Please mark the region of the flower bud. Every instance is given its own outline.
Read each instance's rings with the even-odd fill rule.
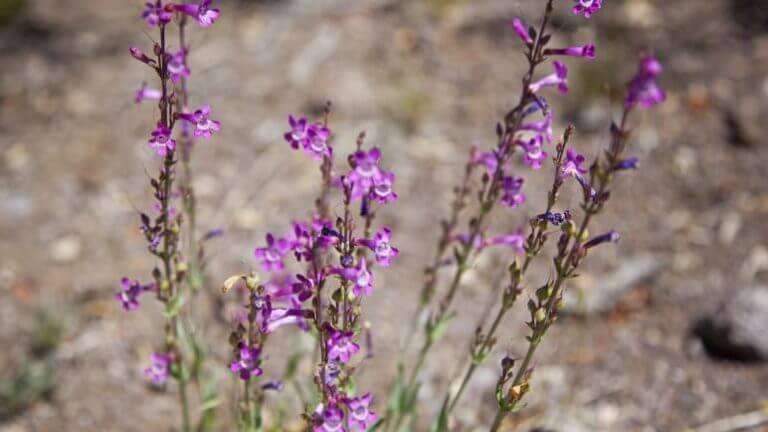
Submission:
[[[546,318],[546,314],[544,310],[540,308],[535,311],[534,316],[536,322],[539,323],[543,323]]]
[[[143,63],[150,65],[154,63],[154,61],[145,54],[144,53],[140,48],[133,46],[128,50],[130,50],[130,54],[137,60]]]

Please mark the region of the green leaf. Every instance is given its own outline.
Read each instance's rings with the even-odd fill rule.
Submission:
[[[184,292],[180,292],[177,296],[171,298],[167,304],[166,309],[164,312],[164,316],[167,318],[171,318],[178,315],[182,307],[186,301],[186,296]]]
[[[449,419],[448,411],[449,395],[446,395],[444,400],[436,423],[433,428],[433,432],[448,432],[448,417]]]
[[[193,291],[197,291],[202,288],[204,281],[203,274],[196,265],[191,265],[189,269],[188,278],[188,282]]]
[[[286,370],[283,377],[284,381],[288,381],[292,379],[295,375],[299,365],[303,357],[303,353],[301,351],[297,351],[291,355],[287,363]]]
[[[455,315],[455,313],[450,313],[452,314],[447,314],[442,317],[437,323],[435,323],[430,332],[429,337],[433,342],[439,340],[446,331],[450,321]]]
[[[383,419],[379,419],[372,427],[368,429],[368,432],[375,432],[385,424],[385,420]]]

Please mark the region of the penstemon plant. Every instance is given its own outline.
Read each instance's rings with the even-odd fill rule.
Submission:
[[[434,348],[454,318],[453,304],[468,270],[488,247],[503,247],[512,251],[508,280],[500,290],[492,323],[479,322],[457,390],[446,392],[431,429],[438,432],[451,430],[452,415],[477,369],[492,355],[503,319],[532,286],[527,303],[529,331],[523,359],[503,358],[495,390],[497,406],[489,431],[497,431],[508,414],[519,410],[532,385],[534,354],[563,307],[563,293],[592,248],[619,240],[616,230],[591,237],[588,225],[606,208],[616,176],[637,168],[638,158],[628,154],[630,116],[637,107],[650,108],[666,99],[657,79],[663,68],[650,52],[644,53],[638,70],[627,86],[620,122],[611,124],[608,147],[590,164],[573,146],[574,126],[567,126],[551,151],[544,150],[554,141],[554,112],[545,94],[552,89],[568,94],[568,68],[562,60],[551,61],[553,72],[536,79],[540,68],[554,58],[596,59],[594,44],[562,48],[550,47],[550,26],[556,0],[546,0],[538,27],[528,27],[517,17],[510,24],[522,43],[527,69],[522,78],[519,100],[496,126],[496,146],[486,151],[472,148],[431,259],[427,264],[420,299],[401,351],[407,353],[417,333],[421,344],[412,365],[401,355],[384,415],[376,415],[373,393],[357,390],[356,373],[364,361],[372,355],[370,325],[365,318],[366,300],[374,290],[374,271],[390,266],[400,253],[392,243],[393,231],[375,224],[377,211],[399,199],[394,187],[395,174],[384,169],[382,150],[367,145],[364,131],[358,135],[353,152],[338,162],[330,124],[330,102],[319,122],[289,115],[285,143],[316,161],[319,167],[319,194],[305,220],[292,221],[286,235],[265,234],[265,242],[253,251],[260,268],[225,278],[221,292],[235,297],[240,305],[229,336],[231,358],[227,365],[204,365],[206,348],[197,332],[196,293],[205,290],[204,241],[222,234],[218,229],[196,238],[196,208],[190,163],[195,139],[209,139],[222,125],[212,118],[209,104],[190,110],[187,23],[192,18],[203,28],[211,26],[221,13],[206,0],[195,3],[167,3],[157,0],[147,3],[141,17],[160,33],[151,56],[132,46],[130,55],[156,72],[159,90],[143,83],[135,95],[136,102],[158,101],[159,117],[147,143],[160,159],[159,173],[150,182],[154,197],[154,216],[142,213],[140,227],[157,262],[149,284],[123,277],[117,297],[126,311],[137,309],[141,295],[151,293],[165,306],[165,338],[144,374],[156,385],[164,385],[172,377],[178,386],[182,431],[212,430],[218,397],[207,369],[226,366],[238,381],[234,422],[241,431],[286,430],[285,420],[272,405],[289,380],[303,405],[303,429],[315,432],[362,431],[404,431],[418,430],[420,374]],[[512,165],[538,170],[552,166],[552,183],[540,213],[529,219],[526,229],[494,234],[489,217],[501,207],[514,209],[526,202],[523,172]],[[312,352],[290,358],[285,377],[265,377],[264,365],[272,334],[292,327],[311,335],[316,348]],[[530,263],[551,249],[552,276],[538,283],[529,280]],[[589,18],[602,8],[602,0],[573,0],[572,13]],[[572,182],[581,202],[578,210],[559,207],[559,197],[570,189]],[[200,414],[194,427],[187,386],[198,386]],[[304,384],[294,376],[304,363],[311,365]],[[169,49],[168,34],[172,26],[177,30],[177,50]],[[449,268],[451,276],[443,288],[439,272]],[[173,203],[179,198],[181,211]]]

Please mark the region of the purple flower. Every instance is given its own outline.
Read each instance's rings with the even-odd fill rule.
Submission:
[[[154,27],[162,24],[166,24],[171,21],[173,16],[171,12],[164,7],[161,0],[157,0],[154,2],[146,2],[145,8],[142,12],[141,17],[145,20],[147,24]]]
[[[520,253],[524,251],[523,245],[525,240],[524,236],[520,230],[515,233],[497,236],[483,242],[483,247],[499,245],[503,245],[511,247],[517,252]]]
[[[498,159],[495,152],[492,151],[480,152],[476,149],[478,148],[473,147],[470,156],[470,163],[477,165],[484,165],[490,175],[494,174],[497,168],[498,164]]]
[[[649,108],[666,100],[666,93],[658,84],[656,80],[663,70],[661,63],[650,54],[646,54],[641,61],[637,72],[635,76],[629,84],[625,103],[625,107],[632,108],[638,104],[645,108]]]
[[[553,64],[555,72],[529,85],[530,92],[536,93],[543,88],[548,87],[557,86],[559,91],[566,94],[568,90],[567,78],[568,72],[566,65],[558,61],[554,61]]]
[[[290,115],[289,116],[289,122],[291,130],[285,133],[284,136],[285,140],[290,144],[292,148],[297,149],[300,147],[305,147],[308,140],[309,142],[309,131],[310,127],[306,118],[302,117],[297,119]]]
[[[524,24],[520,18],[514,17],[510,23],[510,24],[514,30],[523,42],[527,45],[531,46],[534,42]]]
[[[602,6],[602,0],[574,0],[575,4],[572,10],[575,15],[583,14],[585,18],[590,18],[592,14],[596,13]]]
[[[322,403],[318,404],[314,413],[313,420],[313,432],[346,432],[344,425],[344,414],[342,410],[337,407],[335,403],[331,402],[326,406]]]
[[[393,172],[381,171],[380,175],[376,178],[374,178],[373,184],[373,188],[371,189],[370,198],[381,204],[386,204],[397,200],[398,196],[393,190],[392,187],[395,180],[395,176]]]
[[[372,396],[369,392],[364,395],[359,397],[347,399],[346,404],[349,409],[349,413],[348,424],[351,429],[357,429],[361,431],[366,431],[370,425],[376,422],[378,415],[369,409],[369,407],[372,401]]]
[[[620,234],[615,231],[609,231],[609,232],[602,234],[591,239],[583,245],[585,249],[587,249],[599,245],[603,243],[610,242],[614,243],[618,242],[620,238]]]
[[[152,289],[153,285],[143,285],[137,280],[130,279],[124,276],[121,280],[121,291],[115,295],[116,299],[121,302],[122,306],[125,311],[131,311],[139,307],[138,296],[144,292]]]
[[[261,261],[262,267],[265,271],[280,270],[284,269],[283,257],[291,248],[291,243],[287,240],[283,238],[275,239],[273,235],[270,233],[266,235],[267,247],[256,248],[254,252],[255,257]]]
[[[211,119],[210,116],[212,111],[210,105],[205,104],[193,113],[185,113],[179,114],[180,118],[195,125],[194,137],[203,137],[208,139],[212,136],[214,132],[219,131],[221,126],[221,122]]]
[[[506,176],[502,180],[502,190],[503,194],[501,200],[505,204],[513,208],[525,202],[526,198],[522,192],[522,188],[524,181],[522,177]]]
[[[153,64],[155,61],[147,56],[140,48],[133,46],[129,48],[130,54],[137,60],[143,63],[148,64]]]
[[[517,143],[525,152],[523,159],[523,163],[535,170],[540,169],[544,160],[548,157],[548,153],[542,150],[543,140],[542,135],[537,135],[529,140],[518,140]]]
[[[363,239],[357,240],[357,243],[368,248],[374,252],[377,263],[382,266],[388,266],[391,264],[391,260],[399,255],[399,250],[391,246],[390,242],[391,236],[391,230],[388,228],[381,228],[375,235],[373,239]]]
[[[356,151],[351,158],[355,168],[347,175],[347,180],[350,184],[352,189],[352,196],[357,199],[368,193],[374,184],[374,180],[380,178],[382,174],[378,166],[380,158],[380,151],[376,146],[369,151],[361,150]]]
[[[363,292],[367,295],[371,295],[373,288],[373,275],[367,268],[367,263],[364,257],[359,260],[357,267],[349,268],[341,267],[343,268],[334,267],[331,271],[332,273],[337,274],[354,284],[353,289],[354,295],[359,296]]]
[[[519,126],[519,131],[526,131],[533,132],[540,135],[548,142],[552,142],[552,127],[553,113],[551,109],[545,113],[543,120],[524,123]]]
[[[332,158],[332,149],[327,142],[331,133],[330,129],[320,124],[315,124],[310,126],[307,132],[307,138],[303,142],[303,147],[306,153],[308,153],[314,160],[323,160],[325,157]]]
[[[270,333],[282,326],[291,324],[295,324],[301,329],[305,331],[309,331],[309,327],[304,318],[311,317],[312,311],[301,308],[301,304],[298,299],[293,298],[291,307],[281,307],[271,308],[265,313],[261,328],[264,333]]]
[[[553,225],[558,226],[564,222],[571,219],[571,214],[569,210],[565,210],[565,211],[561,213],[555,212],[549,212],[538,215],[536,218],[538,220],[546,221],[553,224]]]
[[[171,129],[167,128],[160,122],[158,122],[155,130],[151,133],[151,137],[148,141],[150,147],[160,156],[164,157],[176,149],[176,141],[171,138]]]
[[[351,357],[359,351],[360,347],[352,339],[355,333],[351,331],[345,332],[339,331],[332,329],[331,332],[331,337],[327,341],[328,356],[329,360],[336,361],[347,364]]]
[[[484,241],[482,234],[478,234],[473,237],[475,238],[470,239],[470,233],[460,233],[453,236],[452,239],[459,242],[463,245],[469,245],[470,241],[472,242],[472,248],[478,251],[482,249],[485,246]]]
[[[170,355],[166,355],[155,353],[153,353],[151,357],[151,365],[144,370],[144,375],[157,385],[164,383],[169,378],[169,367],[172,362],[172,359]]]
[[[566,154],[566,159],[561,169],[560,177],[563,178],[567,176],[572,176],[576,178],[583,176],[587,171],[582,165],[585,160],[584,156],[580,154],[572,148],[568,148]]]
[[[253,376],[260,376],[263,372],[259,366],[261,361],[260,357],[261,351],[260,347],[254,346],[249,347],[243,342],[239,343],[235,353],[235,357],[230,366],[230,370],[234,373],[238,374],[242,380],[247,381]]]
[[[142,86],[137,90],[136,90],[134,99],[136,103],[140,103],[146,100],[160,100],[162,96],[162,92],[160,90],[149,88],[146,83],[142,83]]]
[[[178,4],[173,6],[175,10],[191,16],[197,20],[198,24],[202,27],[207,27],[213,24],[218,18],[220,14],[219,9],[210,7],[212,0],[201,0],[197,5],[191,4]]]
[[[182,77],[189,77],[191,72],[186,63],[186,57],[187,53],[185,49],[182,49],[175,53],[167,56],[167,63],[166,67],[171,79],[174,83],[178,83]]]
[[[577,57],[585,58],[589,60],[595,60],[595,46],[592,44],[587,44],[582,46],[575,46],[564,48],[560,48],[544,49],[544,55],[559,55]]]

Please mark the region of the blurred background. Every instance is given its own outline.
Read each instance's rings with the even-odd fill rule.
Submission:
[[[768,170],[768,4],[763,0],[605,0],[605,8],[589,21],[570,15],[571,1],[558,0],[554,21],[555,45],[595,41],[598,56],[595,62],[569,61],[571,94],[550,97],[561,131],[568,121],[576,125],[575,147],[593,157],[607,141],[608,125],[621,106],[621,89],[634,71],[640,50],[651,47],[666,67],[661,83],[669,91],[666,104],[633,116],[633,152],[640,156],[641,169],[619,180],[607,212],[595,223],[594,233],[613,228],[623,233],[621,243],[594,252],[571,289],[569,312],[554,328],[539,351],[529,407],[509,419],[510,430],[572,432],[768,430]],[[391,227],[402,256],[391,269],[376,274],[378,288],[365,309],[372,325],[376,356],[361,368],[361,388],[374,392],[381,413],[405,321],[416,307],[424,265],[432,254],[439,226],[471,146],[490,147],[494,142],[494,124],[517,99],[524,60],[507,20],[518,15],[532,22],[540,17],[540,0],[221,0],[222,19],[206,31],[190,25],[192,106],[210,102],[224,129],[210,141],[197,144],[194,165],[201,228],[223,228],[226,235],[207,246],[212,258],[203,334],[217,345],[212,354],[224,395],[234,386],[227,372],[226,307],[215,293],[225,277],[254,267],[252,252],[268,230],[287,233],[291,219],[306,217],[318,187],[316,164],[282,142],[288,113],[318,117],[326,100],[335,103],[331,121],[338,155],[353,148],[357,133],[366,130],[369,144],[382,147],[386,166],[396,173],[400,201],[380,212],[380,219]],[[0,431],[170,431],[177,422],[175,392],[150,389],[141,375],[163,325],[159,307],[146,300],[141,310],[125,315],[113,298],[123,275],[147,280],[152,264],[138,228],[137,212],[151,205],[147,176],[156,171],[157,159],[145,143],[155,119],[153,104],[133,104],[133,93],[151,73],[127,54],[129,44],[151,50],[151,32],[139,18],[142,2],[122,0],[0,0]],[[489,306],[510,257],[502,252],[484,256],[468,276],[455,306],[460,314],[426,366],[422,391],[425,420],[437,410],[443,394],[460,371],[475,327]],[[493,388],[501,355],[520,356],[524,347],[523,303],[506,319],[495,355],[476,375],[456,419],[455,430],[483,430],[494,410]],[[542,210],[549,171],[531,173],[526,207],[496,212],[493,231],[508,233]],[[304,343],[288,330],[278,344],[287,353]],[[531,280],[542,281],[549,274],[546,259],[540,259]],[[229,402],[221,405],[219,430],[228,430]],[[284,369],[278,353],[267,364],[268,375]]]

